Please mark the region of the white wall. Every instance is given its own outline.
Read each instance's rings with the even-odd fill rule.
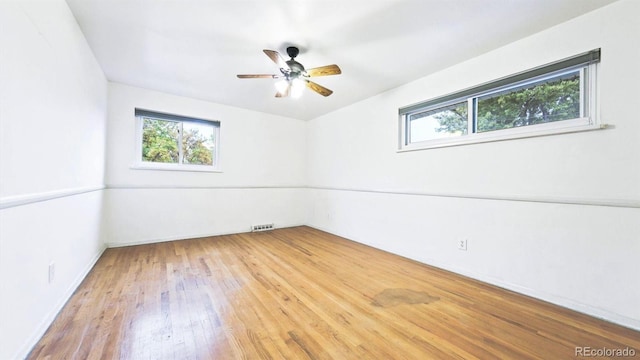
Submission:
[[[104,159],[107,82],[64,0],[30,1],[10,1],[0,1],[0,283],[2,287],[0,302],[0,359],[23,358],[46,329],[56,314],[105,247],[101,235],[101,218]],[[51,262],[55,263],[55,274],[52,284],[48,280],[48,269]]]
[[[309,123],[308,175],[312,208],[309,225],[412,258],[525,293],[635,328],[640,330],[640,291],[637,260],[640,249],[640,126],[637,113],[637,86],[640,82],[640,74],[633,70],[640,61],[640,24],[636,19],[640,9],[640,1],[623,0],[504,47],[314,120]],[[614,126],[607,130],[398,153],[398,108],[479,84],[587,51],[602,48],[602,61],[599,71],[601,120]],[[457,239],[469,238],[469,249],[465,252],[456,249]]]
[[[306,152],[306,123],[301,121],[123,85],[111,83],[109,87],[109,107],[107,169],[107,189],[106,212],[109,231],[108,245],[113,246],[248,231],[253,224],[274,223],[277,228],[304,224],[306,220],[305,166]],[[143,170],[131,169],[136,151],[134,108],[140,108],[221,122],[220,172],[213,173]]]
[[[27,353],[101,253],[105,242],[113,246],[244,231],[252,224],[274,222],[279,227],[307,224],[374,246],[640,329],[637,255],[640,251],[640,127],[635,110],[635,89],[640,77],[633,69],[640,59],[640,26],[635,18],[640,2],[624,0],[531,37],[320,118],[309,123],[116,84],[108,85],[66,4],[62,0],[6,1],[0,2],[0,216],[0,359],[21,358]],[[615,125],[609,130],[396,154],[398,107],[465,88],[601,46],[602,51],[600,104],[603,122]],[[221,173],[202,173],[132,170],[136,107],[222,121]],[[470,239],[468,252],[454,249],[460,238]],[[48,284],[48,265],[56,263],[55,280]]]

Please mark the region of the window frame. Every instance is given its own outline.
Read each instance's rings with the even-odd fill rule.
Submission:
[[[452,106],[460,104],[467,102],[467,134],[463,134],[457,137],[445,137],[434,139],[419,141],[414,143],[421,143],[427,141],[442,140],[446,140],[455,139],[462,136],[465,136],[471,133],[471,129],[473,125],[470,123],[472,120],[472,116],[473,115],[469,114],[470,104],[468,99],[454,99],[427,107],[405,114],[406,118],[405,124],[406,128],[405,133],[407,144],[411,138],[411,121],[410,116],[417,113],[429,112],[431,111],[440,112],[445,111]]]
[[[597,105],[597,72],[600,60],[600,48],[569,58],[519,73],[453,93],[400,108],[398,114],[398,152],[410,151],[480,143],[568,133],[594,130],[604,128],[606,124],[600,124]],[[481,97],[510,89],[514,89],[528,84],[559,76],[565,73],[574,72],[580,70],[581,85],[580,98],[580,117],[576,118],[545,123],[481,132],[477,132],[477,99]],[[467,135],[426,140],[410,143],[410,116],[416,113],[443,108],[467,100]]]
[[[186,171],[195,172],[222,172],[220,166],[220,135],[221,121],[209,120],[148,110],[135,108],[135,115],[136,137],[134,153],[134,160],[131,169],[144,170]],[[212,152],[212,165],[175,163],[168,163],[145,161],[142,159],[143,153],[143,127],[145,118],[180,123],[180,136],[178,140],[178,147],[181,154],[182,152],[182,143],[183,125],[186,123],[210,125],[213,129],[214,137],[214,148]],[[180,155],[178,160],[181,161]]]

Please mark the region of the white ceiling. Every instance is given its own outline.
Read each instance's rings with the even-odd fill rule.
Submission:
[[[613,0],[167,0],[66,0],[109,80],[164,92],[305,120],[311,119],[491,50],[615,1]],[[342,68],[342,75],[314,78],[316,82],[334,91],[333,95],[325,98],[307,89],[301,99],[275,98],[274,79],[237,79],[236,74],[279,73],[277,66],[263,53],[263,49],[278,50],[285,58],[288,45],[297,45],[301,50],[297,60],[309,68],[336,63]]]

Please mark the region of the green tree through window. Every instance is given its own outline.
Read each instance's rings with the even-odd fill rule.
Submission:
[[[142,157],[143,161],[151,162],[172,163],[178,163],[179,153],[179,127],[180,123],[176,122],[145,118],[143,125]]]
[[[142,122],[142,162],[194,165],[214,165],[215,157],[217,133],[217,123],[200,121],[190,121],[167,120],[153,117],[141,116]]]
[[[578,71],[567,75],[506,92],[478,98],[477,108],[478,113],[477,120],[477,132],[483,132],[525,126],[572,119],[580,117],[580,76]]]
[[[212,165],[213,161],[212,154],[214,143],[214,133],[211,127],[193,124],[184,124],[182,142],[183,155],[182,162],[185,164]]]
[[[490,95],[478,97],[477,101],[476,132],[484,132],[545,123],[572,119],[580,117],[580,76],[578,71],[563,76]],[[448,111],[439,112],[435,117],[439,122],[439,126],[436,131],[442,133],[455,133],[466,134],[468,120],[466,102]]]

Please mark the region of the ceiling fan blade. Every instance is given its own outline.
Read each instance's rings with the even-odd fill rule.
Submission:
[[[275,78],[278,76],[271,74],[238,74],[237,77],[242,79],[243,78]]]
[[[277,51],[269,50],[264,49],[263,52],[275,63],[281,68],[285,69],[289,69],[289,67],[286,62],[282,57]]]
[[[334,92],[333,91],[322,86],[318,84],[308,80],[305,80],[306,82],[307,87],[325,97],[330,95]]]
[[[341,70],[337,65],[334,64],[315,68],[305,70],[310,77],[326,76],[331,75],[336,75],[341,74]]]

